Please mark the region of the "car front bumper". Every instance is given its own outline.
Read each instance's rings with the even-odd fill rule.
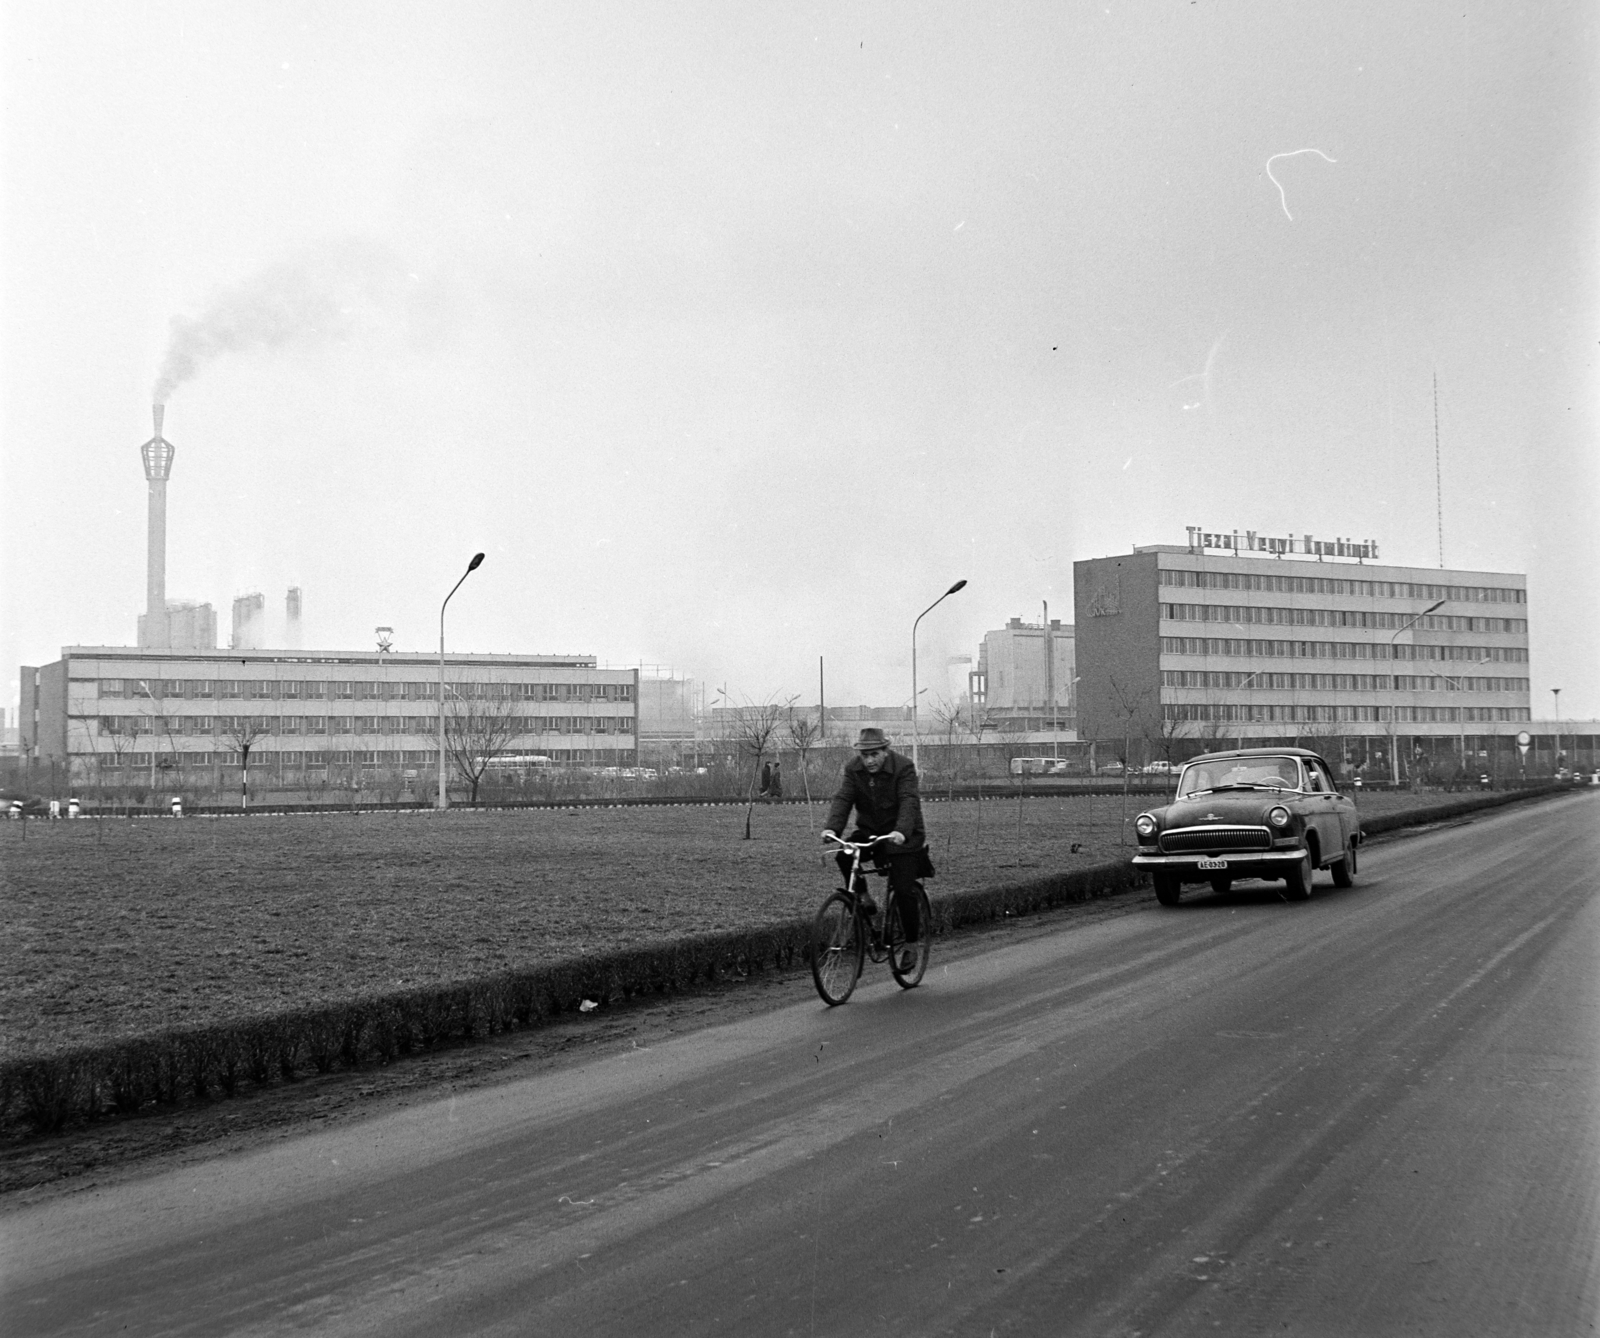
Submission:
[[[1203,881],[1219,876],[1234,878],[1282,878],[1289,868],[1302,862],[1307,856],[1307,850],[1302,846],[1264,851],[1223,851],[1212,854],[1204,851],[1163,854],[1156,851],[1142,852],[1133,857],[1132,866],[1152,872],[1174,874],[1184,880]],[[1198,864],[1202,859],[1227,861],[1227,869],[1201,869]]]

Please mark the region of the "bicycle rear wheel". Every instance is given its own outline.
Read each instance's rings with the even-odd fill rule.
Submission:
[[[919,937],[915,943],[907,944],[897,900],[891,905],[885,927],[891,973],[902,988],[909,989],[919,984],[925,972],[931,951],[932,916],[929,900],[924,889],[918,884],[915,894],[918,900],[918,915]]]
[[[862,969],[865,940],[852,896],[841,890],[833,893],[824,901],[814,920],[811,938],[811,969],[818,994],[830,1007],[844,1003],[852,993]]]

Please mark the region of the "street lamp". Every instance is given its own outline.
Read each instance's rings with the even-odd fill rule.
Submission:
[[[1463,774],[1466,770],[1465,733],[1465,712],[1468,708],[1464,706],[1458,707],[1459,745]],[[1457,684],[1456,691],[1467,691],[1464,687],[1465,673],[1454,676],[1440,674],[1445,682]],[[1487,655],[1470,664],[1466,668],[1476,668],[1492,660],[1493,655]]]
[[[442,810],[448,808],[447,777],[445,735],[445,610],[450,599],[469,574],[483,562],[485,554],[480,552],[473,556],[461,578],[457,581],[441,605],[440,624],[437,736],[438,748],[438,790],[435,807]]]
[[[917,663],[916,640],[917,627],[923,617],[947,597],[965,587],[967,580],[962,578],[956,582],[937,599],[919,614],[913,625],[911,649],[912,659],[912,699],[911,703],[913,732],[913,766],[917,767],[919,752],[919,734],[917,704]]]
[[[1439,599],[1420,612],[1402,623],[1390,637],[1390,646],[1391,676],[1393,679],[1394,648],[1398,636],[1413,625],[1442,606],[1447,600]],[[1391,707],[1391,742],[1390,755],[1392,783],[1398,786],[1399,780],[1397,749],[1397,738],[1393,716],[1393,707]]]
[[[1560,688],[1552,688],[1552,692],[1554,700],[1555,720],[1555,733],[1553,757],[1553,775],[1559,771],[1560,757],[1559,700]]]
[[[1266,670],[1262,668],[1252,672],[1238,684],[1234,691],[1241,691]],[[1242,726],[1244,722],[1242,715],[1236,715],[1236,748],[1243,749],[1243,733]],[[1236,706],[1236,711],[1242,713],[1247,709],[1246,703],[1241,701]]]

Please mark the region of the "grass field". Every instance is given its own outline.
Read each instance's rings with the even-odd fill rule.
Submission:
[[[790,804],[756,809],[751,840],[743,840],[745,810],[734,806],[560,809],[74,821],[0,825],[0,879],[5,931],[0,937],[0,1057],[65,1042],[113,1040],[187,1022],[217,1021],[670,938],[809,915],[838,877],[817,838],[825,807]],[[1013,882],[1111,859],[1124,850],[1122,798],[1077,796],[926,804],[926,819],[938,875],[930,895]],[[1438,800],[1401,793],[1363,796],[1362,811],[1371,816]],[[1143,807],[1135,796],[1126,807],[1129,820]]]

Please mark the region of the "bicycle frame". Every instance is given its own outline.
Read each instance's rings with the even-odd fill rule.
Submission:
[[[857,909],[857,915],[870,925],[870,919],[860,908],[859,894],[857,888],[857,879],[865,877],[865,854],[887,838],[877,837],[865,842],[850,842],[834,836],[828,838],[840,849],[850,852],[852,858],[849,872],[846,879],[846,886],[843,890],[850,894]],[[874,868],[870,872],[881,876],[885,871]],[[888,896],[886,891],[885,904],[882,910],[886,915]]]
[[[914,956],[902,962],[895,954],[908,945],[903,936],[904,908],[897,905],[892,888],[887,888],[880,920],[868,915],[863,905],[863,890],[858,890],[857,881],[864,878],[864,855],[885,837],[862,842],[848,842],[830,833],[826,837],[835,847],[850,854],[846,886],[825,898],[813,928],[811,955],[812,970],[818,993],[830,1006],[845,1002],[853,991],[865,957],[879,963],[888,960],[896,981],[904,989],[914,988],[921,981],[928,961],[928,937],[931,931],[931,912],[920,880],[914,884],[922,925]],[[882,875],[888,871],[876,869],[872,872]]]

